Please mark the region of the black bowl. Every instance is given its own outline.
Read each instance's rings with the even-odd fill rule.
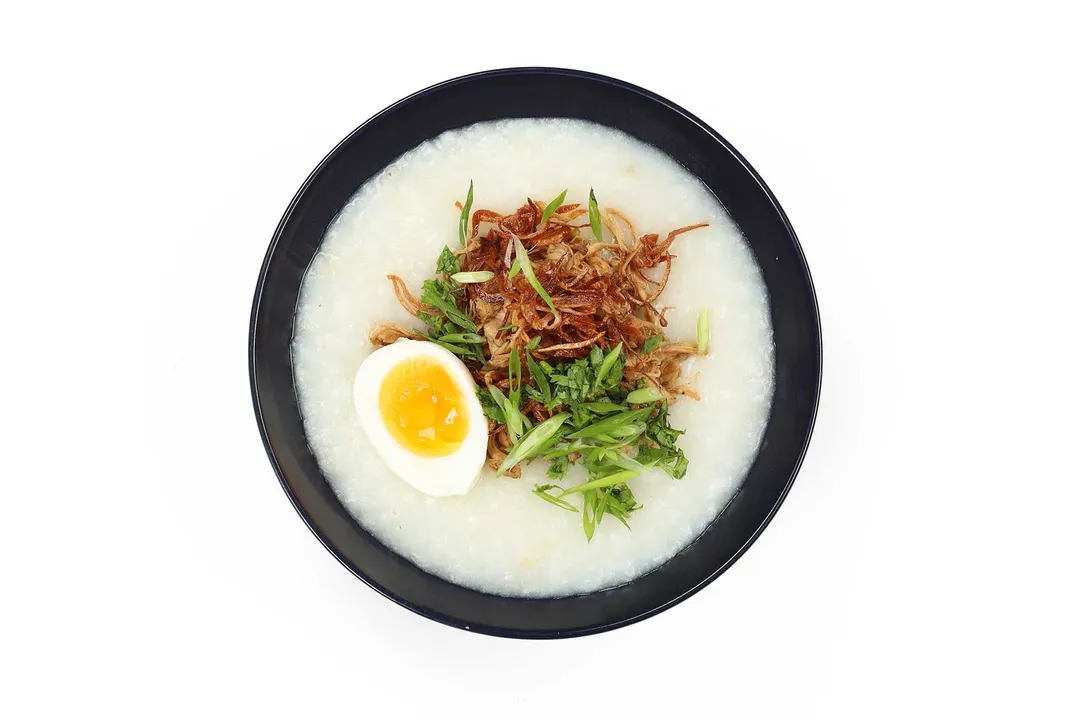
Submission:
[[[818,312],[810,275],[794,231],[773,195],[743,157],[712,129],[676,105],[643,89],[607,77],[563,69],[529,68],[498,70],[459,78],[428,88],[393,105],[359,127],[330,152],[301,187],[280,222],[263,263],[254,298],[250,329],[250,378],[255,410],[267,453],[285,491],[311,530],[338,560],[372,588],[405,607],[434,620],[468,630],[510,637],[549,638],[583,635],[617,628],[654,615],[696,592],[728,568],[760,534],[788,492],[806,451],[815,417],[820,386],[821,346]],[[624,585],[583,595],[545,599],[504,598],[467,589],[429,574],[385,547],[351,517],[326,482],[307,444],[295,393],[290,351],[294,313],[302,278],[330,222],[366,180],[406,151],[444,131],[488,120],[523,117],[575,117],[617,128],[664,151],[705,183],[741,227],[763,272],[769,295],[776,350],[775,392],[762,444],[742,487],[703,534],[661,567]]]

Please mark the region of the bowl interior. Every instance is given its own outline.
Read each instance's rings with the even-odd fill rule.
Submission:
[[[371,119],[338,145],[307,180],[282,218],[264,262],[252,313],[250,351],[252,392],[265,446],[283,486],[309,527],[342,563],[379,592],[432,619],[475,631],[519,637],[560,637],[610,629],[647,617],[683,599],[725,570],[760,533],[784,497],[805,452],[816,412],[821,366],[820,332],[815,296],[801,249],[785,215],[760,178],[729,144],[693,116],[651,93],[609,78],[566,70],[521,69],[490,72],[449,81],[411,96]],[[404,152],[446,130],[488,120],[520,117],[574,117],[614,127],[662,150],[703,181],[742,229],[762,270],[769,295],[776,350],[775,395],[759,452],[742,486],[711,526],[695,541],[661,567],[623,586],[579,596],[544,599],[505,598],[469,590],[428,574],[382,545],[355,521],[336,498],[308,448],[295,396],[290,351],[294,313],[302,278],[331,220],[365,181]]]

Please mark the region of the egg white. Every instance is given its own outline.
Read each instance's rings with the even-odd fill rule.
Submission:
[[[477,386],[467,368],[454,354],[434,343],[404,339],[376,350],[363,361],[355,376],[353,392],[354,405],[362,428],[374,448],[393,473],[422,493],[433,496],[464,495],[476,484],[486,459],[488,431],[487,421],[476,394]],[[440,457],[418,456],[399,444],[390,433],[383,420],[379,404],[379,392],[386,375],[396,366],[407,359],[425,357],[445,369],[462,396],[461,407],[468,424],[466,436],[456,451]]]

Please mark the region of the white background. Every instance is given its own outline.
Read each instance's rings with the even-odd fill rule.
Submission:
[[[1078,200],[1077,23],[1067,3],[741,3],[735,4],[513,3],[340,3],[12,4],[0,12],[0,135],[4,412],[0,552],[0,717],[440,717],[464,711],[481,718],[596,716],[678,718],[1077,717],[1080,475],[1071,454],[1078,440]],[[792,493],[764,535],[729,572],[691,600],[642,624],[570,642],[519,642],[472,635],[413,616],[365,588],[322,548],[287,503],[261,448],[250,404],[245,358],[249,306],[260,261],[280,215],[306,175],[335,143],[374,112],[421,87],[467,72],[526,64],[569,66],[609,74],[652,89],[695,112],[739,148],[773,188],[802,240],[819,293],[825,344],[824,384],[815,438]]]

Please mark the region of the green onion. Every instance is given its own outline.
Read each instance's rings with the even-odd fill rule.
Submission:
[[[538,227],[543,227],[549,219],[557,210],[562,204],[569,189],[564,189],[561,194],[556,197],[552,202],[545,206],[540,222]]]
[[[569,511],[578,512],[577,508],[567,501],[548,493],[547,490],[554,488],[561,490],[562,488],[556,485],[535,485],[533,493],[542,499],[556,506]]]
[[[609,462],[622,468],[628,470],[634,470],[640,473],[644,472],[652,467],[656,464],[657,460],[652,460],[644,464],[629,456],[621,452],[612,452],[607,455]]]
[[[599,526],[605,513],[611,489],[609,488],[600,494],[594,513],[594,521],[596,526]]]
[[[500,476],[517,464],[540,452],[544,445],[556,435],[564,423],[569,417],[569,413],[559,413],[536,426],[516,443],[496,472],[496,476]]]
[[[520,397],[521,382],[522,374],[521,369],[520,356],[515,345],[511,350],[508,361],[508,369],[509,391],[512,396],[516,394]]]
[[[490,271],[476,271],[472,272],[462,272],[456,273],[450,276],[451,279],[461,284],[477,283],[481,283],[489,281],[494,277],[494,273]]]
[[[638,476],[640,472],[636,470],[622,470],[601,478],[590,481],[581,485],[570,488],[561,492],[559,496],[561,498],[574,493],[609,487],[623,483]]]
[[[582,520],[583,528],[589,543],[595,531],[596,519],[596,492],[593,490],[588,490],[583,493]],[[589,506],[593,506],[593,514],[590,518],[589,511]]]
[[[636,437],[646,430],[646,426],[644,423],[630,423],[610,430],[605,434],[617,440],[624,440],[628,438]]]
[[[460,334],[449,334],[441,336],[438,340],[443,342],[452,343],[483,344],[487,342],[485,338],[477,334],[471,333],[462,333]]]
[[[634,422],[649,415],[652,411],[652,406],[608,416],[566,436],[570,439],[592,438],[606,434],[617,428]]]
[[[515,259],[510,268],[507,275],[508,279],[511,279],[517,275],[521,268],[519,261]]]
[[[527,421],[520,412],[522,376],[520,360],[516,347],[513,347],[510,354],[508,367],[509,393],[506,406],[506,414],[512,443],[516,443],[518,439],[525,431]]]
[[[697,321],[697,344],[699,353],[705,353],[708,346],[710,332],[709,323],[709,315],[707,309],[703,309],[699,314]]]
[[[500,407],[505,407],[507,401],[506,397],[497,386],[492,385],[488,387],[489,392],[493,398]]]
[[[594,386],[597,390],[608,373],[617,361],[620,355],[623,343],[621,342],[606,355],[597,372]]]
[[[444,342],[440,339],[438,339],[428,336],[424,336],[430,341],[441,347],[455,354],[464,356],[470,354],[470,350],[453,344],[449,342]]]
[[[528,279],[530,283],[554,314],[557,318],[559,315],[550,296],[539,281],[536,276],[532,267],[528,254],[519,238],[513,236],[515,245],[516,257],[520,264],[521,270]]]
[[[516,443],[523,432],[523,419],[517,406],[513,401],[508,398],[495,386],[490,386],[488,389],[493,398],[503,409],[506,419],[506,425],[512,443]]]
[[[462,246],[466,244],[468,237],[471,232],[469,225],[471,208],[473,203],[473,183],[471,179],[466,201],[461,213],[459,224],[459,239]]]
[[[665,397],[662,392],[653,386],[649,386],[630,392],[625,400],[631,404],[650,404],[661,400]]]
[[[614,412],[627,411],[627,406],[605,401],[593,401],[595,402],[583,403],[581,407],[598,414],[604,414]]]
[[[536,349],[539,345],[542,338],[538,335],[530,340],[525,346],[525,350],[532,350]]]
[[[579,443],[574,443],[567,447],[549,451],[544,454],[545,459],[551,460],[570,455],[587,448],[586,445]]]
[[[552,402],[552,398],[550,384],[546,373],[540,365],[526,352],[526,360],[531,378],[539,390],[546,405]]]
[[[596,242],[602,242],[602,224],[598,206],[593,189],[590,189],[589,204],[589,215],[591,228]]]

